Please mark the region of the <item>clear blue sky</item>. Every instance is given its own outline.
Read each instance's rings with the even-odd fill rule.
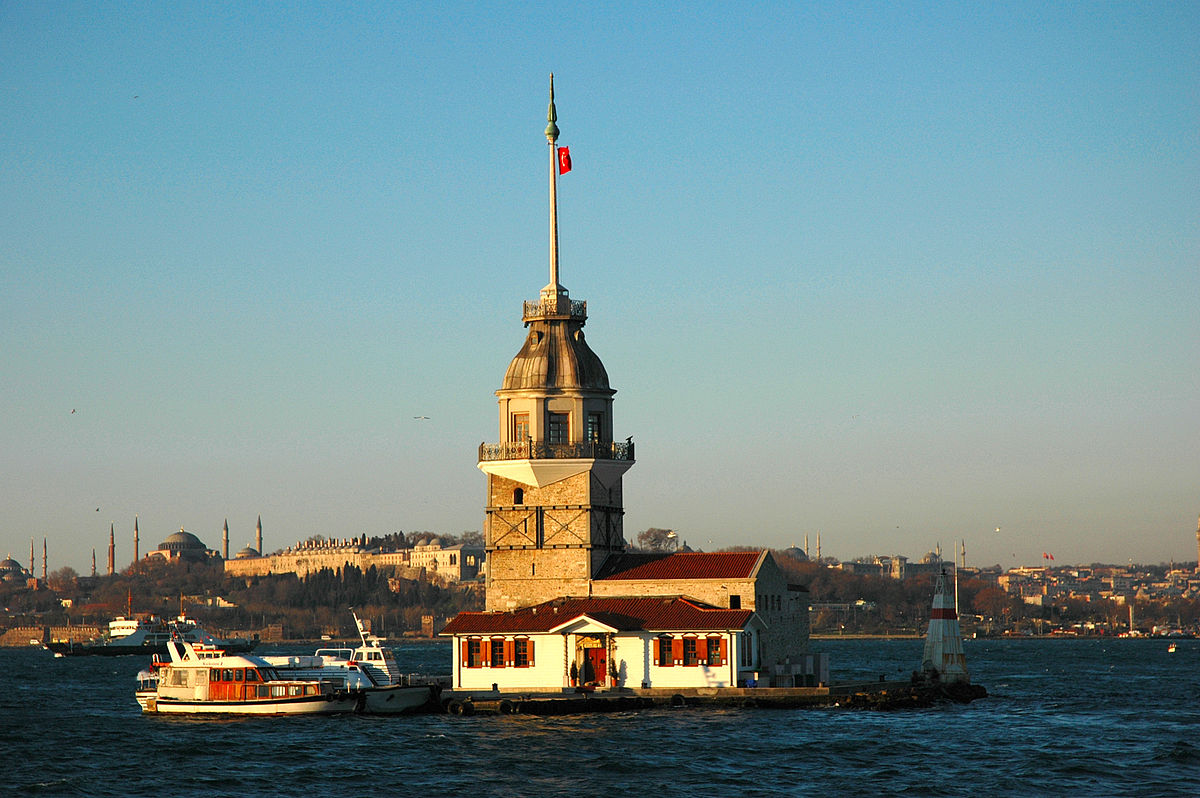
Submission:
[[[30,537],[49,538],[50,568],[104,566],[109,524],[116,523],[119,566],[129,562],[135,513],[145,551],[182,526],[216,548],[227,517],[235,550],[250,542],[260,513],[269,550],[306,537],[481,529],[485,491],[475,447],[498,438],[495,390],[524,337],[519,312],[547,281],[545,116],[548,74],[555,72],[560,129],[576,168],[559,182],[563,285],[589,304],[588,336],[616,387],[616,436],[635,438],[639,463],[625,476],[626,537],[650,526],[674,527],[694,547],[817,543],[829,557],[922,553],[965,537],[969,564],[1039,564],[1047,551],[1060,563],[1195,560],[1200,494],[1200,8],[1196,3],[318,4],[3,2],[0,13],[0,547],[27,561]]]

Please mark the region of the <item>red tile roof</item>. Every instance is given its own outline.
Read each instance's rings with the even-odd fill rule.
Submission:
[[[606,580],[649,580],[744,579],[753,577],[760,561],[767,552],[761,551],[695,553],[689,552],[668,554],[646,553],[627,553],[609,557],[596,578]]]
[[[752,610],[715,608],[697,601],[676,597],[639,597],[627,598],[556,599],[539,605],[510,612],[465,612],[458,615],[442,630],[442,634],[489,634],[544,633],[584,616],[622,631],[668,632],[673,631],[718,631],[739,630],[745,627],[753,614]]]

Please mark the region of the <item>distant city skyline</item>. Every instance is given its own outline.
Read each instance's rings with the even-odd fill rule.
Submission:
[[[0,5],[0,335],[0,553],[24,559],[31,539],[49,539],[49,565],[85,572],[115,523],[119,564],[130,560],[134,516],[145,552],[182,526],[214,547],[228,518],[231,551],[250,544],[260,514],[268,550],[307,538],[480,530],[485,496],[476,447],[497,439],[495,391],[522,340],[521,306],[547,281],[545,94],[553,70],[560,128],[574,165],[558,186],[562,283],[588,306],[587,336],[615,387],[614,437],[635,439],[638,461],[624,478],[626,540],[649,527],[670,527],[695,548],[801,545],[806,534],[839,560],[874,554],[920,555],[965,538],[968,565],[1037,565],[1046,551],[1059,563],[1195,561],[1200,494],[1200,92],[1200,7],[1193,4],[964,6],[952,3],[722,6],[409,4],[185,7],[68,3]]]

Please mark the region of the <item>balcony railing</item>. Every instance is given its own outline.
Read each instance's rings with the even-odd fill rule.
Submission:
[[[586,321],[587,316],[586,301],[562,299],[561,303],[553,297],[523,302],[523,321],[542,318],[568,316],[573,319]]]
[[[479,462],[528,459],[534,460],[549,459],[596,459],[634,461],[634,445],[631,439],[624,442],[602,443],[598,442],[556,443],[529,440],[521,442],[507,443],[481,443],[479,449]]]

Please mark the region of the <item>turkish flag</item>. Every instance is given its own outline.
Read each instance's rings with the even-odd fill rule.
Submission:
[[[560,175],[565,174],[571,170],[572,164],[568,146],[558,147],[558,153],[559,171]]]

